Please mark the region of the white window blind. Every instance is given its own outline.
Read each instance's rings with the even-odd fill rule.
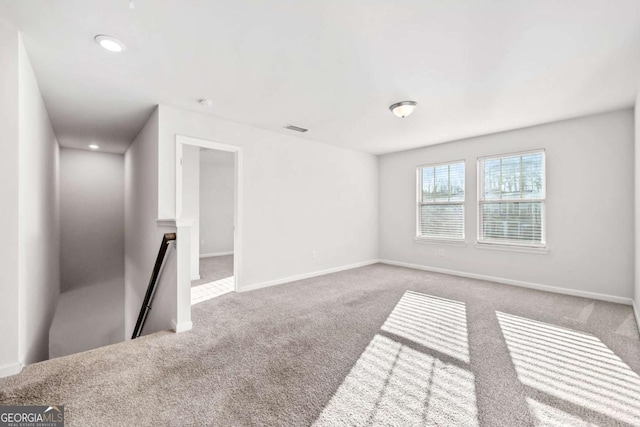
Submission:
[[[464,240],[464,203],[465,165],[463,161],[449,163],[423,166],[418,169],[417,237],[427,239]]]
[[[478,158],[479,211],[478,242],[523,246],[544,247],[546,239],[545,224],[545,152],[542,150],[530,152],[492,157]]]

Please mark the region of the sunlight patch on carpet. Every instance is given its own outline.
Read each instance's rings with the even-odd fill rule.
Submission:
[[[557,425],[564,420],[579,420],[572,425],[591,425],[581,419],[595,420],[608,424],[621,422],[640,426],[640,376],[635,372],[595,336],[541,322],[503,313],[496,312],[498,319],[519,379],[526,386],[532,388],[530,393],[544,397],[544,403],[539,399],[527,399],[532,413],[540,425]]]
[[[474,375],[468,368],[469,354],[467,336],[465,304],[459,302],[408,291],[402,297],[378,333],[370,343],[314,424],[318,426],[353,425],[457,425],[478,426]]]
[[[191,287],[191,305],[194,305],[198,303],[212,299],[233,291],[234,289],[234,276],[233,276],[222,279],[201,285]]]
[[[465,304],[460,302],[426,295],[414,292],[407,291],[391,313],[381,329],[415,342],[419,344],[465,362],[469,364],[469,353]]]

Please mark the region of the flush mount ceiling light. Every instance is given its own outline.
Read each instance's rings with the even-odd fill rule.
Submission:
[[[110,36],[104,35],[97,35],[94,39],[101,47],[108,51],[118,53],[123,51],[127,48],[122,42],[115,38]]]
[[[412,114],[418,104],[414,101],[404,101],[393,104],[389,108],[394,115],[401,118],[404,118]]]
[[[95,144],[91,144],[90,143],[89,148],[93,150],[98,150],[100,148],[99,145]]]

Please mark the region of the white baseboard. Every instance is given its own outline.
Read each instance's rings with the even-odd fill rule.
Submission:
[[[637,303],[634,300],[632,305],[635,316],[636,323],[639,331],[640,331],[640,310]]]
[[[220,256],[233,255],[234,253],[234,251],[226,251],[226,252],[206,253],[202,254],[201,252],[200,257],[201,258],[216,257]]]
[[[240,292],[245,292],[282,284],[315,277],[361,267],[378,263],[380,261],[376,259],[334,268],[288,277],[255,284],[243,287],[237,291]]]
[[[13,363],[7,364],[0,366],[0,378],[15,375],[21,373],[23,367],[21,363],[20,362],[17,362]]]
[[[446,269],[439,268],[388,260],[379,260],[380,263],[439,273],[494,282],[555,293],[570,295],[623,304],[632,305],[633,301],[631,298],[620,297],[616,296],[591,292],[551,286],[497,277]]]
[[[179,333],[188,331],[192,329],[193,325],[192,321],[186,322],[182,322],[178,324],[173,320],[172,321],[172,328],[174,332]]]

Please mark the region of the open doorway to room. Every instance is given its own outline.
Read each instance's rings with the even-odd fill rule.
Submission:
[[[192,252],[192,263],[198,263],[192,269],[192,304],[230,292],[235,289],[233,265],[234,253],[234,209],[235,177],[235,153],[198,147],[186,147],[193,149],[199,149],[199,211],[198,220],[193,226],[194,236],[198,233],[199,240],[192,241],[198,246],[199,253],[197,259]],[[183,213],[187,206],[183,204]]]
[[[240,256],[239,233],[239,172],[241,151],[239,147],[192,138],[178,136],[176,140],[177,152],[176,212],[179,219],[189,219],[193,221],[191,232],[191,305],[199,303],[225,294],[237,290],[239,260]]]

